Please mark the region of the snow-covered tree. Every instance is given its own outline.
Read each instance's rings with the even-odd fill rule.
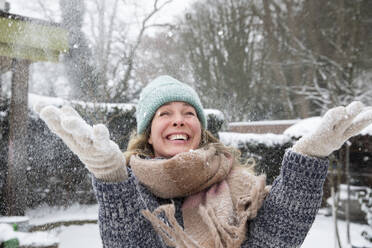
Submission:
[[[296,118],[322,114],[331,107],[338,105],[346,105],[353,100],[361,100],[367,104],[371,101],[370,91],[366,90],[372,81],[366,76],[372,69],[367,55],[372,53],[368,40],[372,37],[372,30],[368,24],[372,14],[365,10],[370,9],[371,2],[363,0],[356,3],[352,0],[332,1],[277,0],[273,1],[253,1],[201,0],[196,2],[177,27],[175,38],[179,46],[180,57],[186,58],[191,70],[194,86],[200,90],[205,105],[218,107],[228,113],[228,120],[250,120],[268,118]]]
[[[251,3],[258,1],[251,1],[237,0],[233,1],[221,0],[216,1],[206,0],[195,2],[191,10],[184,17],[178,28],[179,42],[182,46],[179,51],[183,51],[190,65],[194,85],[199,91],[206,106],[215,106],[226,113],[229,120],[256,119],[269,118],[273,115],[279,116],[287,111],[282,109],[283,104],[277,96],[277,89],[265,79],[266,67],[263,59],[266,55],[264,43],[262,39],[262,21],[254,15]]]
[[[371,100],[365,92],[366,87],[371,84],[370,80],[361,80],[361,75],[371,71],[371,65],[367,57],[371,55],[371,47],[369,41],[372,36],[372,30],[368,23],[372,16],[369,10],[372,6],[371,1],[365,0],[356,2],[351,0],[330,1],[307,1],[299,0],[293,1],[277,0],[275,1],[262,1],[262,6],[255,6],[255,12],[263,21],[265,30],[264,34],[270,45],[270,58],[275,78],[281,81],[295,99],[301,97],[308,100],[311,104],[308,110],[312,114],[319,114],[336,105],[345,105],[354,100],[361,100],[367,103]]]
[[[137,64],[138,48],[144,36],[151,27],[164,25],[154,20],[172,0],[154,0],[143,2],[139,2],[135,0],[128,0],[124,1],[116,0],[101,1],[97,0],[86,0],[82,1],[72,0],[59,0],[59,9],[52,5],[47,5],[42,1],[38,0],[32,7],[34,11],[38,11],[43,18],[56,22],[60,22],[69,32],[69,39],[70,51],[63,57],[64,71],[49,69],[45,66],[35,66],[33,71],[37,74],[40,70],[43,74],[47,73],[55,76],[45,78],[54,78],[46,81],[48,86],[43,88],[43,82],[34,77],[31,90],[43,94],[47,94],[58,88],[62,81],[69,81],[70,98],[93,101],[120,102],[129,102],[136,98],[139,90],[144,84],[138,81],[134,68],[138,67]],[[58,77],[58,83],[52,80]],[[67,97],[65,93],[57,95]],[[57,74],[62,75],[59,79]],[[60,79],[66,77],[67,80]]]
[[[99,85],[101,100],[115,102],[128,102],[134,99],[137,95],[142,84],[138,82],[134,69],[137,63],[138,49],[148,29],[159,24],[154,22],[153,19],[164,7],[174,0],[167,0],[163,1],[157,0],[153,0],[152,8],[141,11],[137,11],[142,7],[137,5],[136,1],[119,1],[117,0],[103,1],[89,1],[90,5],[88,13],[89,19],[89,30],[91,46],[96,75]]]

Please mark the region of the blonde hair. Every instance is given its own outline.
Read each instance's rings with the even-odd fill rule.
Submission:
[[[235,158],[234,162],[234,166],[244,167],[248,169],[250,173],[254,173],[255,160],[253,158],[249,158],[244,164],[241,160],[241,152],[237,149],[233,147],[223,145],[211,132],[207,131],[209,130],[202,129],[201,135],[201,139],[198,149],[212,144],[216,149],[218,153],[226,153],[231,155]],[[127,162],[127,166],[129,166],[130,157],[133,155],[137,155],[145,157],[155,157],[154,151],[152,145],[147,142],[150,136],[150,130],[148,127],[143,133],[138,135],[136,132],[133,132],[130,139],[128,143],[127,149],[124,153]]]

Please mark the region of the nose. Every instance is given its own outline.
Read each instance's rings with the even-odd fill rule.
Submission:
[[[181,127],[184,126],[184,120],[182,116],[183,115],[177,115],[173,121],[173,127],[177,127],[177,126]]]
[[[183,122],[174,122],[173,125],[174,127],[181,126],[181,127],[185,125],[184,124]]]
[[[174,121],[173,124],[174,127],[178,127],[177,126],[183,127],[184,126],[184,122],[182,121]]]

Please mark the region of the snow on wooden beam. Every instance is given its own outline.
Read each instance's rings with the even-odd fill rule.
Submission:
[[[39,61],[47,61],[58,62],[60,54],[68,51],[68,31],[60,26],[59,24],[54,23],[7,13],[0,11],[0,56],[4,56],[13,58],[30,60],[34,62]]]

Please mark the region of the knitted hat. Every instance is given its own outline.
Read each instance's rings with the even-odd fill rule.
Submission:
[[[169,76],[159,76],[148,84],[141,92],[139,101],[137,107],[136,113],[137,127],[137,133],[140,134],[144,132],[151,121],[154,115],[158,108],[167,103],[176,101],[185,102],[189,104],[194,107],[197,113],[198,118],[203,128],[207,128],[207,123],[205,115],[203,109],[202,105],[198,96],[194,89],[187,85]]]

